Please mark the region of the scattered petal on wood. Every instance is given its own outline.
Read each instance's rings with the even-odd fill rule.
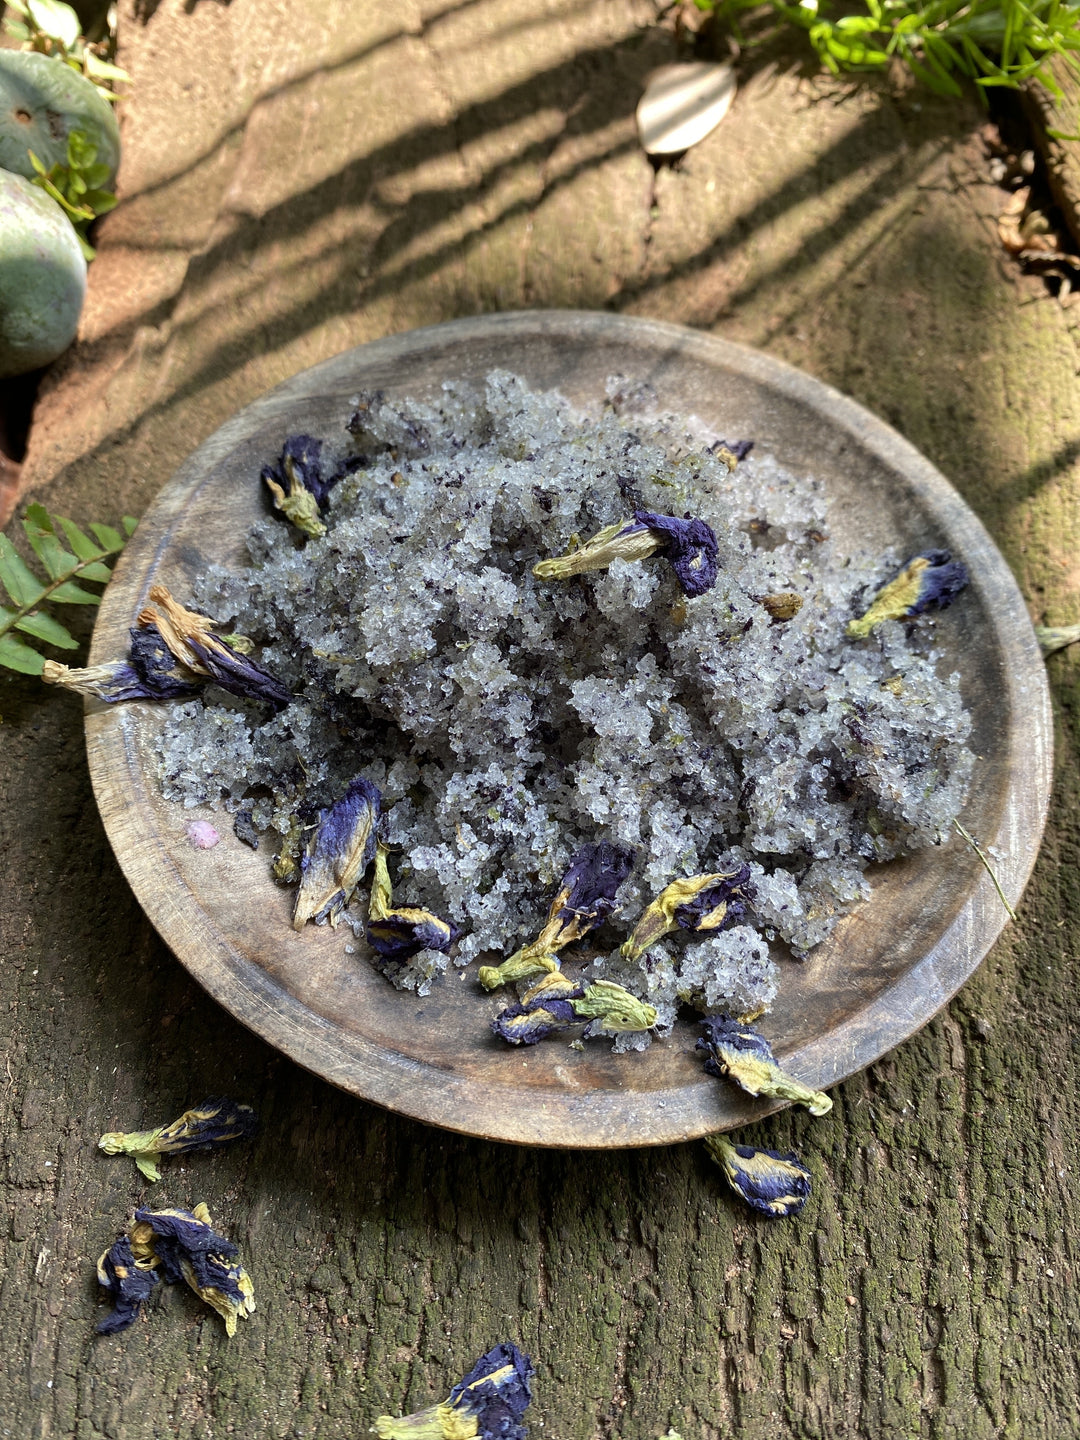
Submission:
[[[220,835],[213,825],[206,821],[193,821],[187,828],[187,834],[189,841],[194,848],[203,850],[212,848],[219,843]]]
[[[651,155],[669,155],[681,153],[705,138],[723,119],[731,105],[736,89],[735,77],[731,65],[709,62],[694,62],[665,66],[655,71],[650,77],[636,113],[639,136],[644,150]]]

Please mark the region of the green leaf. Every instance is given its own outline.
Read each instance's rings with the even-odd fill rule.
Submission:
[[[80,170],[88,188],[92,190],[100,189],[108,181],[110,174],[110,169],[108,165],[99,163],[85,165]]]
[[[9,19],[5,19],[3,23],[4,30],[7,34],[20,41],[25,41],[30,39],[30,30],[26,25],[19,21]]]
[[[44,658],[36,651],[19,640],[13,634],[0,635],[0,665],[25,674],[40,675],[44,667]]]
[[[92,51],[88,50],[84,56],[86,72],[89,76],[120,81],[130,81],[129,73],[117,66],[99,59]]]
[[[122,524],[127,537],[133,535],[139,523],[138,519],[129,515],[122,516]]]
[[[87,591],[74,582],[66,582],[58,587],[49,594],[48,598],[52,601],[69,604],[89,604],[96,605],[100,604],[100,595]]]
[[[34,613],[17,622],[14,628],[31,635],[38,639],[62,649],[70,650],[78,648],[79,642],[74,639],[64,626],[47,614],[41,613]]]
[[[83,198],[83,203],[94,211],[94,215],[102,215],[112,210],[118,204],[118,197],[110,191],[93,189],[87,191]]]
[[[74,10],[60,0],[27,0],[27,12],[32,22],[48,37],[56,40],[66,49],[70,49],[79,37],[81,27],[78,16]]]
[[[64,517],[53,517],[54,525],[58,523],[63,530],[72,550],[80,560],[95,560],[108,553],[96,544],[72,521]]]
[[[56,537],[50,516],[45,508],[38,504],[32,504],[28,508],[22,523],[32,548],[42,563],[50,579],[59,579],[71,573],[78,565],[77,557],[66,550]]]
[[[125,542],[123,537],[114,529],[107,525],[92,522],[89,527],[107,552],[112,553],[122,550]]]
[[[46,177],[49,173],[43,163],[39,158],[32,150],[28,150],[27,154],[32,166],[39,176]]]
[[[0,533],[0,582],[16,606],[20,607],[32,605],[42,596],[45,587],[20,557],[7,537]]]
[[[108,565],[102,562],[94,562],[80,567],[79,578],[103,584],[107,584],[112,579],[112,570]]]

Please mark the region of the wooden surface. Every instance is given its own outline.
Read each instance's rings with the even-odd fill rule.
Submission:
[[[380,1412],[435,1400],[491,1342],[515,1338],[538,1364],[533,1440],[659,1440],[672,1424],[686,1440],[1056,1439],[1078,1434],[1080,1080],[1075,960],[1080,946],[1080,655],[1052,656],[1057,771],[1047,834],[1019,914],[973,979],[921,1034],[838,1089],[830,1117],[783,1113],[745,1131],[746,1138],[805,1156],[815,1191],[798,1220],[773,1226],[734,1207],[699,1143],[594,1154],[522,1149],[451,1136],[354,1100],[279,1056],[210,1000],[157,939],[113,860],[89,789],[81,707],[27,679],[0,676],[0,1049],[5,1218],[0,1231],[0,1430],[18,1438],[357,1440]],[[375,4],[314,0],[302,13],[278,0],[122,4],[120,61],[136,78],[124,116],[123,204],[104,222],[81,345],[46,381],[24,472],[43,503],[83,521],[142,512],[186,455],[249,401],[301,369],[366,340],[478,311],[573,305],[681,321],[764,349],[838,386],[895,426],[952,480],[994,537],[1040,624],[1080,621],[1080,400],[1076,316],[1012,270],[994,234],[1004,195],[988,179],[980,109],[909,91],[813,83],[793,72],[798,53],[754,58],[727,119],[678,169],[654,172],[635,147],[632,116],[645,72],[677,55],[671,15],[635,0]],[[206,1203],[244,1250],[260,1308],[232,1342],[192,1296],[170,1289],[126,1336],[96,1340],[93,1263],[136,1203]],[[215,1090],[259,1106],[263,1132],[253,1143],[172,1165],[159,1187],[94,1148],[103,1130],[158,1123]]]
[[[1017,904],[1041,838],[1051,779],[1051,724],[1043,661],[1016,583],[983,528],[949,484],[901,437],[826,386],[758,352],[640,318],[552,311],[459,321],[370,344],[300,374],[229,421],[184,464],[145,516],[111,584],[93,639],[90,663],[106,663],[127,651],[129,632],[155,583],[165,584],[183,603],[208,564],[243,565],[244,535],[265,510],[259,475],[290,434],[343,435],[358,391],[433,401],[448,378],[481,386],[490,369],[515,369],[536,389],[556,388],[575,404],[602,406],[609,375],[652,386],[658,408],[699,416],[717,434],[754,435],[757,450],[797,474],[812,474],[830,498],[829,530],[839,556],[863,546],[909,554],[942,547],[963,558],[973,578],[965,600],[937,627],[942,673],[957,669],[972,718],[971,748],[978,758],[962,823],[994,852],[1008,899]],[[411,1117],[491,1139],[588,1148],[672,1143],[760,1119],[770,1108],[707,1076],[695,1049],[699,1028],[689,1016],[645,1054],[616,1055],[602,1042],[575,1053],[555,1043],[513,1051],[491,1036],[489,1022],[508,1001],[453,970],[422,999],[397,992],[367,964],[349,957],[341,930],[290,927],[291,895],[272,886],[266,857],[241,844],[222,813],[189,811],[161,797],[155,743],[170,707],[90,705],[86,727],[91,776],[110,842],[126,878],[163,939],[192,974],[237,1018],[287,1055],[347,1091]],[[763,1027],[785,1069],[815,1088],[830,1087],[882,1056],[932,1017],[970,975],[1006,925],[1006,912],[978,858],[956,835],[906,861],[870,872],[875,894],[802,964],[781,961],[779,994]],[[212,853],[193,849],[185,832],[192,817],[216,821],[224,837]]]

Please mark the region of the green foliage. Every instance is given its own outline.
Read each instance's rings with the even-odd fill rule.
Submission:
[[[118,82],[128,81],[131,76],[105,58],[107,46],[90,42],[82,35],[80,21],[75,11],[61,0],[7,0],[7,8],[22,19],[4,18],[4,30],[20,42],[23,49],[36,51],[58,58],[88,78],[108,101],[115,101],[119,98],[112,87]]]
[[[84,581],[103,586],[111,577],[111,567],[106,561],[120,552],[138,523],[131,517],[123,517],[124,535],[108,525],[90,524],[93,540],[69,519],[53,516],[40,504],[29,505],[22,523],[32,549],[46,575],[44,580],[22,559],[8,538],[0,533],[0,585],[12,604],[0,607],[0,666],[28,674],[41,674],[45,658],[15,632],[67,651],[79,646],[62,623],[39,608],[44,604],[98,605],[100,594],[85,587]]]
[[[932,0],[924,5],[910,0],[854,0],[853,4],[836,4],[831,0],[807,0],[793,5],[781,0],[769,0],[773,11],[781,20],[804,29],[823,65],[833,72],[882,70],[895,57],[904,62],[929,88],[941,94],[960,95],[959,77],[966,77],[983,89],[994,87],[1018,88],[1030,81],[1038,81],[1057,96],[1061,92],[1045,63],[1054,55],[1063,55],[1080,75],[1080,0]],[[761,8],[760,0],[694,0],[697,5],[728,22],[738,35],[740,15]]]
[[[101,188],[109,176],[109,166],[97,163],[97,147],[91,143],[83,131],[75,130],[69,134],[67,144],[67,165],[56,163],[48,169],[32,150],[27,153],[36,172],[32,182],[42,188],[64,209],[73,224],[87,262],[95,258],[95,251],[86,238],[85,229],[96,217],[114,208],[117,202],[116,194]]]

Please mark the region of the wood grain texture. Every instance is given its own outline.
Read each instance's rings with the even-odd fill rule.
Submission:
[[[0,1232],[0,1432],[14,1439],[357,1440],[379,1414],[436,1400],[494,1340],[517,1339],[539,1366],[533,1440],[660,1440],[670,1424],[689,1440],[1059,1440],[1079,1433],[1080,1022],[1075,999],[1080,916],[1080,654],[1052,656],[1056,774],[1046,836],[1019,915],[953,1002],[918,1035],[838,1089],[826,1120],[785,1111],[741,1132],[751,1142],[801,1152],[814,1174],[814,1194],[796,1222],[775,1226],[735,1208],[699,1144],[602,1153],[538,1152],[441,1133],[346,1096],[278,1055],[208,997],[158,940],[114,862],[90,791],[80,708],[25,678],[0,676],[0,1123],[4,1206]],[[871,86],[840,88],[799,78],[794,50],[751,69],[724,124],[675,169],[654,173],[632,144],[632,114],[644,72],[678,53],[656,7],[617,0],[462,0],[392,7],[313,0],[302,17],[282,0],[234,0],[229,4],[121,4],[121,62],[137,76],[122,124],[132,169],[123,206],[105,220],[83,343],[49,380],[34,426],[28,472],[46,504],[83,522],[143,512],[177,464],[232,414],[288,375],[371,338],[479,311],[570,304],[678,320],[766,350],[837,386],[895,426],[955,484],[1002,550],[1038,623],[1080,621],[1080,351],[1074,315],[1010,269],[994,238],[1000,194],[987,180],[979,108]],[[133,1332],[97,1341],[93,1263],[135,1205],[200,1201],[243,1247],[260,1308],[233,1341],[188,1293],[164,1292]],[[161,1122],[214,1091],[256,1104],[264,1127],[254,1144],[174,1163],[156,1188],[94,1148],[103,1130]]]
[[[154,584],[164,584],[183,602],[208,564],[242,565],[243,537],[265,508],[259,476],[290,433],[343,434],[358,390],[431,401],[448,379],[480,385],[490,370],[512,368],[538,389],[556,387],[573,403],[601,406],[611,374],[653,387],[658,409],[697,415],[718,434],[752,434],[758,450],[798,474],[813,474],[830,498],[829,528],[839,554],[858,544],[910,554],[941,547],[964,559],[973,579],[966,598],[937,629],[942,668],[960,672],[977,762],[963,821],[995,855],[1004,892],[1017,904],[1041,838],[1051,782],[1050,714],[1043,662],[1016,583],[983,528],[945,479],[900,436],[827,386],[762,354],[657,322],[581,312],[531,312],[459,321],[360,347],[299,375],[248,407],[205,442],[163,490],[119,565],[96,625],[90,660],[99,665],[126,653],[129,633]],[[161,798],[155,744],[170,707],[88,703],[87,736],[91,775],[109,839],[126,877],[165,942],[218,1001],[284,1053],[345,1090],[412,1117],[492,1139],[594,1148],[669,1143],[759,1119],[771,1109],[706,1076],[694,1050],[698,1028],[689,1018],[645,1054],[616,1055],[603,1043],[574,1054],[559,1043],[509,1051],[489,1031],[506,997],[481,993],[474,974],[449,973],[423,1000],[401,994],[347,952],[341,930],[290,927],[291,896],[273,887],[266,860],[240,843],[211,809],[224,837],[211,853],[192,849],[185,830],[194,813]],[[927,1021],[966,980],[1004,928],[1007,914],[977,857],[956,836],[906,861],[872,871],[873,895],[805,963],[781,962],[780,993],[763,1028],[784,1068],[814,1087],[831,1086],[877,1059]]]

